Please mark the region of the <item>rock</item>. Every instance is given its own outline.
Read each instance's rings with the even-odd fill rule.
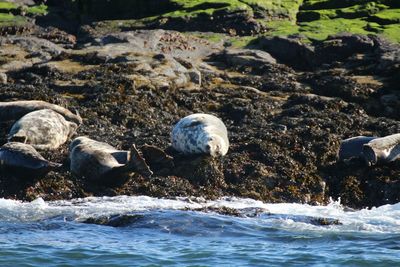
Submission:
[[[140,220],[144,218],[144,215],[136,214],[138,215],[132,214],[127,214],[123,215],[118,215],[108,216],[94,217],[86,219],[81,223],[102,225],[114,227],[124,227],[129,226]]]
[[[195,69],[192,69],[187,72],[187,73],[191,82],[195,84],[195,85],[200,87],[201,85],[201,72]]]
[[[330,36],[326,40],[318,44],[315,49],[316,57],[316,61],[320,64],[340,60],[356,54],[371,52],[375,49],[375,44],[374,39],[367,36],[354,34],[340,34],[336,35]]]
[[[9,37],[8,40],[11,43],[17,46],[26,50],[30,54],[41,58],[46,59],[52,58],[57,56],[64,52],[63,48],[47,40],[35,37]]]
[[[227,64],[234,66],[252,66],[257,67],[268,64],[276,64],[276,60],[268,53],[260,50],[248,49],[228,49],[223,50],[223,57]]]
[[[142,53],[146,52],[167,54],[179,58],[194,59],[203,58],[222,49],[222,43],[212,43],[200,38],[175,31],[157,30],[136,30],[138,31],[133,31],[114,33],[95,39],[94,46],[103,46],[114,45],[114,47],[119,47],[119,49],[128,49],[132,52]]]
[[[82,183],[82,179],[71,175],[66,167],[50,173],[36,184],[16,183],[0,175],[0,197],[29,200],[40,196],[47,200],[106,195],[147,195],[158,197],[190,196],[212,198],[229,195],[254,198],[267,202],[306,202],[312,204],[326,204],[330,198],[341,198],[341,204],[358,208],[400,202],[400,170],[398,161],[368,168],[356,161],[348,165],[336,161],[340,140],[354,135],[385,136],[400,131],[398,120],[398,85],[400,81],[399,46],[388,42],[379,37],[354,35],[339,35],[327,36],[356,23],[357,30],[370,33],[374,25],[363,18],[299,22],[295,26],[281,18],[295,19],[299,8],[298,0],[284,15],[280,6],[258,8],[236,1],[244,10],[230,9],[208,1],[209,14],[185,9],[183,13],[196,16],[164,17],[154,18],[148,23],[143,20],[94,21],[89,25],[81,26],[79,20],[70,20],[77,14],[64,8],[58,19],[55,8],[45,17],[48,24],[60,26],[59,30],[45,27],[46,21],[37,17],[39,26],[23,31],[24,36],[12,36],[0,38],[1,72],[7,75],[8,83],[1,86],[0,100],[4,102],[33,99],[59,104],[78,111],[85,118],[78,130],[78,135],[86,135],[111,144],[120,150],[129,150],[129,144],[136,143],[140,147],[147,143],[157,148],[142,151],[155,173],[151,180],[135,174],[125,183],[116,185],[112,188],[92,183]],[[229,130],[230,151],[223,159],[195,158],[184,157],[171,151],[169,133],[178,119],[193,112],[213,113],[222,118]],[[242,34],[262,33],[264,18],[279,19],[279,26],[263,37],[238,37]],[[340,15],[336,1],[314,1],[313,8],[321,14],[330,4],[329,14]],[[53,162],[64,162],[67,158],[65,145],[58,150],[42,155]],[[5,143],[8,130],[13,124],[9,121],[0,121],[0,143]],[[272,37],[278,32],[301,32],[306,36],[313,36],[312,40],[302,36]],[[375,30],[387,36],[388,31],[397,31],[396,24],[382,27],[376,25]],[[180,32],[156,29],[146,31],[146,27],[187,30],[212,30],[215,32]],[[16,26],[0,30],[4,34],[21,33]],[[61,4],[79,9],[76,1],[57,1]],[[245,50],[236,50],[232,47],[247,42]],[[90,22],[89,14],[85,10],[81,21]],[[224,56],[224,43],[233,45],[225,50],[232,55]],[[77,41],[66,32],[77,32]],[[103,16],[119,16],[107,10]],[[190,7],[198,5],[192,1],[184,1]],[[99,4],[93,7],[112,4],[105,1]],[[306,5],[311,1],[304,1],[301,12]],[[216,30],[230,35],[216,34]],[[81,1],[86,9],[91,7]],[[271,28],[276,23],[267,23]]]
[[[6,73],[0,72],[0,84],[7,84],[7,77]]]
[[[262,37],[258,39],[258,46],[270,54],[275,58],[283,63],[289,64],[295,67],[302,68],[310,68],[314,66],[315,56],[315,52],[313,47],[303,42],[298,38],[276,37]]]
[[[380,38],[375,38],[375,42],[377,47],[376,52],[378,59],[377,69],[378,71],[383,73],[387,73],[395,71],[399,72],[400,68],[400,52],[397,45]]]
[[[380,101],[382,104],[386,114],[389,115],[394,116],[400,113],[397,108],[400,104],[400,96],[397,94],[387,94],[380,97]]]
[[[7,2],[11,2],[21,5],[29,5],[27,6],[35,5],[35,1],[33,0],[10,0]]]

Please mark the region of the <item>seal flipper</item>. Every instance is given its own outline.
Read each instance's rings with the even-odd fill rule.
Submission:
[[[118,162],[118,163],[122,164],[126,164],[128,162],[129,158],[129,156],[130,152],[128,151],[115,151],[117,152],[112,152],[111,154]]]
[[[150,169],[145,160],[139,153],[135,145],[133,144],[131,149],[130,158],[126,165],[123,167],[125,167],[134,171],[146,177],[150,177],[153,173]]]
[[[141,149],[143,156],[148,164],[152,170],[157,170],[155,171],[165,168],[170,169],[174,168],[174,161],[173,157],[169,155],[163,150],[155,146],[145,144],[145,145],[141,147]]]
[[[400,159],[400,144],[399,144],[395,146],[390,152],[387,158],[387,159],[389,162],[397,160],[399,157]]]
[[[70,139],[75,133],[79,125],[74,122],[68,122],[69,128],[68,139]]]
[[[144,159],[139,153],[134,144],[132,146],[129,159],[125,165],[115,167],[105,174],[104,175],[103,180],[108,183],[113,184],[119,184],[126,181],[127,177],[130,173],[135,172],[147,177],[151,176],[153,173],[149,167],[146,163]]]

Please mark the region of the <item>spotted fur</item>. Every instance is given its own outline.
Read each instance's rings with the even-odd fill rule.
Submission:
[[[228,152],[229,146],[228,134],[225,124],[218,118],[209,114],[197,113],[185,117],[178,122],[173,129],[171,135],[172,146],[175,150],[185,154],[207,154],[213,156],[223,156]]]
[[[363,146],[363,153],[366,163],[370,166],[377,164],[379,162],[391,162],[399,158],[400,158],[400,134],[394,134],[385,137],[377,138],[372,140]]]
[[[17,121],[10,130],[8,140],[11,141],[15,141],[30,144],[36,149],[41,150],[51,150],[56,149],[67,141],[75,132],[78,126],[73,122],[66,121],[64,117],[55,111],[48,109],[44,109],[42,110],[34,111],[27,114]]]

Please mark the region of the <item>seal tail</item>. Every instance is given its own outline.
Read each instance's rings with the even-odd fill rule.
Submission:
[[[135,145],[133,144],[131,149],[130,152],[130,158],[126,165],[123,167],[127,170],[131,170],[140,174],[146,177],[150,177],[153,173],[143,157],[140,155]]]

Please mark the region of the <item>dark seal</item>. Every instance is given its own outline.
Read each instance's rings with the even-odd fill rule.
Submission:
[[[142,174],[144,176],[150,176],[152,173],[145,161],[141,156],[133,144],[130,151],[119,150],[106,143],[93,140],[86,137],[78,137],[72,141],[69,148],[70,152],[69,156],[70,160],[70,170],[75,176],[87,179],[91,181],[99,181],[103,183],[112,185],[122,183],[128,179],[130,174],[134,172]]]
[[[52,162],[47,160],[40,154],[30,145],[17,142],[11,142],[3,145],[0,149],[0,168],[3,173],[8,174],[14,174],[17,176],[31,176],[35,177],[44,175],[50,171],[60,168],[62,164]]]

